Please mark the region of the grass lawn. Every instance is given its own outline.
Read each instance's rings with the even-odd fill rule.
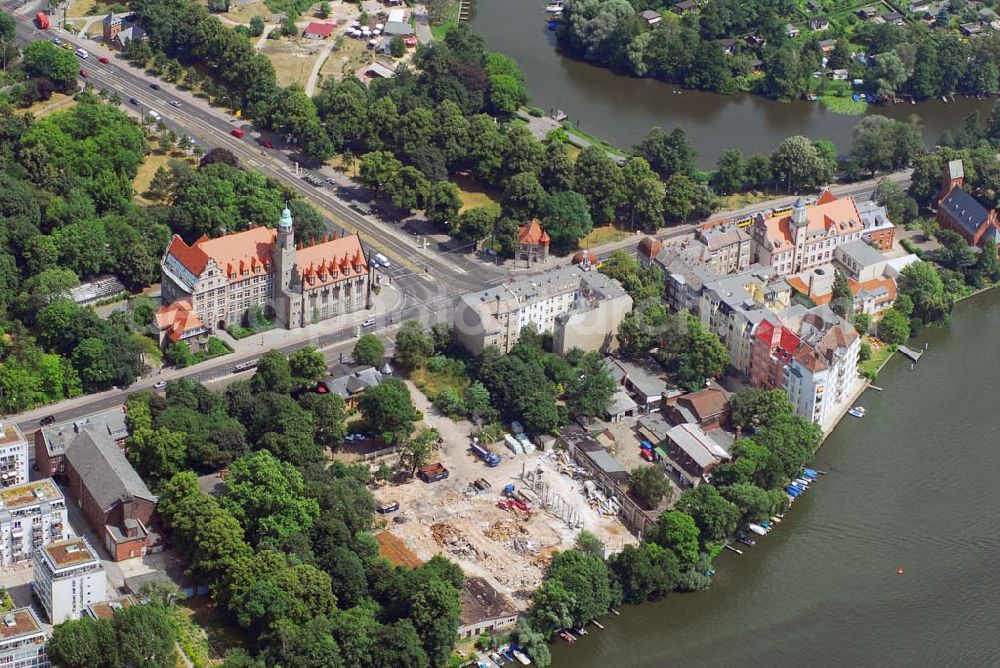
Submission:
[[[498,190],[485,188],[484,186],[468,176],[460,174],[453,177],[452,180],[459,189],[459,195],[462,201],[461,211],[482,206],[495,205],[499,205],[500,193]]]
[[[286,39],[274,40],[268,39],[260,52],[267,56],[274,66],[278,83],[281,87],[297,83],[305,87],[314,63],[316,55],[294,41]]]
[[[859,363],[859,370],[861,374],[868,376],[873,377],[877,374],[878,370],[893,353],[896,349],[875,339],[866,338],[872,348],[872,356],[867,361]]]
[[[738,193],[721,198],[719,210],[726,211],[739,209],[773,199],[773,195],[759,191],[750,191],[752,192]]]
[[[16,109],[16,112],[24,114],[31,113],[37,117],[41,117],[56,111],[66,111],[76,104],[75,99],[71,96],[60,93],[53,93],[52,97],[46,101],[40,101],[33,104],[29,107],[21,109]]]
[[[580,249],[586,249],[605,244],[619,241],[628,237],[630,233],[618,229],[611,225],[594,228],[587,236],[580,240],[579,245]]]
[[[370,62],[372,52],[366,48],[366,41],[341,36],[337,36],[334,49],[321,67],[319,73],[319,82],[317,88],[325,79],[330,78],[339,81],[354,75],[355,70]]]
[[[242,646],[243,631],[235,626],[231,618],[217,608],[209,596],[199,596],[178,602],[174,609],[173,619],[177,625],[181,646],[196,667],[217,665],[228,650]],[[190,640],[185,644],[185,637]]]
[[[427,397],[432,399],[445,389],[450,388],[456,390],[460,395],[469,386],[470,380],[466,374],[455,374],[446,369],[439,372],[434,372],[425,367],[413,371],[410,375],[410,379]]]
[[[569,134],[574,135],[587,141],[594,145],[600,146],[610,153],[616,155],[626,158],[630,156],[619,148],[608,143],[581,130],[574,127],[567,122],[563,127]]]
[[[448,18],[439,25],[430,27],[434,40],[442,40],[450,28],[457,26],[459,17],[461,3],[457,0],[453,0],[452,4],[447,13]]]
[[[823,95],[819,97],[823,105],[832,112],[844,115],[860,115],[865,113],[868,105],[866,101],[862,98],[855,102],[851,96],[843,97],[831,95]]]
[[[165,166],[172,160],[177,159],[186,160],[193,165],[197,163],[191,158],[187,158],[159,153],[160,152],[151,152],[144,160],[138,169],[136,177],[133,182],[133,189],[137,193],[135,198],[137,202],[146,205],[151,205],[157,203],[144,197],[144,193],[148,189],[154,175],[160,166]]]

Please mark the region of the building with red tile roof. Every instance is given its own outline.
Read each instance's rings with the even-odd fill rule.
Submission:
[[[303,36],[308,39],[326,39],[332,35],[336,27],[336,23],[328,23],[310,22],[304,30],[303,32]]]
[[[779,275],[794,274],[831,261],[838,246],[849,241],[861,239],[864,232],[864,224],[852,197],[838,198],[828,190],[824,190],[814,204],[808,204],[800,197],[790,213],[769,217],[759,213],[750,227],[755,261],[772,266]]]
[[[518,245],[515,257],[515,261],[523,261],[528,265],[538,262],[545,261],[548,257],[550,242],[550,237],[543,229],[538,219],[533,219],[529,224],[519,227],[517,239]]]
[[[190,300],[179,300],[160,307],[155,316],[155,320],[159,333],[159,344],[162,349],[173,343],[184,341],[194,350],[198,350],[207,339],[207,330],[199,317],[194,312]]]
[[[290,329],[370,307],[371,291],[370,264],[358,235],[327,237],[320,241],[296,246],[292,216],[286,207],[276,228],[258,227],[212,239],[203,236],[190,245],[175,235],[161,262],[162,285],[161,300],[164,306],[157,315],[162,341],[183,340],[185,332],[196,331],[198,322],[206,333],[244,322],[258,308],[267,315],[273,315],[280,326]]]

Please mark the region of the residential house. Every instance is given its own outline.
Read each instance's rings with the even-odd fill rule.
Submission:
[[[303,31],[303,36],[307,39],[321,40],[329,38],[334,32],[336,28],[336,23],[328,23],[310,22]]]
[[[124,448],[129,432],[124,407],[120,406],[109,410],[81,418],[44,427],[35,432],[35,467],[40,471],[42,476],[61,478],[65,475],[65,457],[67,449],[72,446],[79,433],[85,429],[99,430],[113,440],[119,448]]]
[[[795,274],[831,261],[836,247],[844,243],[861,238],[864,232],[863,222],[852,197],[838,198],[828,190],[824,190],[814,204],[809,204],[802,198],[798,199],[789,214],[766,216],[762,213],[757,215],[751,227],[755,261],[773,267],[779,275]]]
[[[918,13],[925,12],[932,4],[931,0],[915,0],[909,4],[908,11],[911,13]]]
[[[354,367],[344,364],[337,364],[330,368],[330,375],[317,384],[316,392],[320,394],[335,394],[343,398],[348,408],[352,409],[356,406],[358,398],[366,389],[380,384],[383,378],[381,371],[371,366],[366,367],[362,366]]]
[[[870,20],[877,16],[878,12],[874,6],[866,6],[861,8],[856,11],[857,16],[863,20]]]
[[[828,39],[824,40],[819,40],[818,45],[823,54],[828,55],[836,47],[837,41],[836,39]]]
[[[637,248],[637,258],[642,266],[647,268],[652,265],[653,261],[663,248],[663,243],[658,239],[648,236],[639,241]]]
[[[786,23],[784,29],[785,33],[788,38],[797,38],[800,34],[800,30],[791,23]]]
[[[830,24],[828,17],[824,16],[819,16],[809,20],[809,28],[813,31],[824,31],[829,28]]]
[[[675,312],[686,310],[695,311],[702,288],[705,283],[718,279],[721,276],[706,265],[712,259],[707,246],[699,243],[693,243],[685,247],[664,249],[657,254],[653,264],[661,268],[665,275],[665,286],[664,297],[670,309]]]
[[[697,425],[707,432],[721,428],[728,421],[730,393],[720,386],[714,383],[707,388],[668,399],[663,410],[664,414],[676,424],[693,424]]]
[[[668,388],[662,367],[656,362],[650,358],[638,361],[628,361],[616,358],[610,358],[611,364],[618,367],[623,373],[622,383],[634,399],[640,412],[647,413],[659,410],[662,404],[663,397]]]
[[[29,479],[28,469],[29,455],[28,443],[22,433],[15,423],[5,424],[0,423],[0,488],[8,487],[27,483]]]
[[[605,411],[605,419],[611,422],[618,422],[623,420],[628,417],[632,417],[638,414],[638,405],[624,388],[619,387],[612,396],[611,401],[608,407]]]
[[[42,604],[50,621],[53,625],[80,618],[90,604],[108,600],[107,575],[100,557],[82,537],[55,542],[42,548],[35,554],[33,591]]]
[[[67,512],[63,494],[51,479],[47,478],[16,486],[0,489],[0,570],[9,568],[15,564],[30,560],[38,549],[68,535]]]
[[[829,72],[830,78],[835,81],[846,81],[849,77],[849,71],[846,69],[834,69]]]
[[[494,346],[507,353],[517,342],[523,328],[531,324],[540,332],[553,334],[555,350],[568,350],[575,346],[587,350],[611,350],[617,347],[615,336],[618,326],[632,308],[632,300],[617,281],[580,266],[569,265],[553,268],[539,273],[514,277],[501,285],[465,295],[459,299],[454,318],[456,340],[476,355],[489,346]]]
[[[292,215],[286,206],[276,228],[258,227],[212,239],[202,236],[190,246],[175,234],[161,262],[162,313],[171,308],[174,302],[187,301],[202,324],[211,331],[242,322],[255,309],[273,311],[279,324],[288,330],[371,307],[371,269],[358,234],[327,238],[317,243],[296,245]]]
[[[193,353],[201,350],[207,342],[209,337],[208,330],[193,309],[190,301],[182,299],[160,308],[155,315],[155,321],[158,331],[158,344],[163,351],[172,344],[185,342]]]
[[[132,467],[122,450],[110,435],[97,429],[84,427],[66,450],[66,474],[71,492],[76,499],[84,515],[115,561],[143,556],[156,546],[156,535],[151,532],[157,499]]]
[[[484,578],[475,576],[465,578],[460,596],[461,612],[457,636],[462,639],[477,638],[484,633],[499,634],[514,627],[518,618],[517,610],[510,600],[498,591]]]
[[[647,9],[640,13],[640,18],[645,21],[648,25],[652,26],[657,24],[662,21],[662,17],[660,13],[656,11],[651,9]]]
[[[725,38],[717,40],[721,49],[725,55],[733,55],[736,44],[736,40],[731,38]]]
[[[870,243],[881,251],[890,251],[893,247],[895,236],[895,225],[889,220],[886,207],[880,206],[875,199],[855,203],[857,211],[861,218],[863,229],[862,238]]]
[[[970,245],[980,245],[991,242],[1000,244],[1000,223],[995,209],[988,210],[963,189],[964,181],[964,168],[961,160],[952,160],[945,168],[941,197],[938,202],[937,219],[941,226],[955,231],[962,235]]]
[[[667,453],[667,457],[663,462],[664,467],[676,475],[683,487],[696,487],[703,482],[708,482],[712,471],[720,464],[730,460],[730,454],[713,440],[696,424],[683,423],[672,428],[668,431],[663,447]]]
[[[730,221],[722,224],[708,224],[697,229],[695,233],[695,242],[704,245],[706,252],[701,254],[704,263],[714,272],[718,274],[726,274],[745,270],[750,265],[752,240],[750,236],[734,222]]]
[[[853,299],[851,306],[848,310],[854,313],[865,313],[875,318],[893,305],[897,295],[897,290],[894,278],[882,275],[887,265],[884,260],[876,265],[878,272],[874,274],[870,271],[864,271],[870,278],[854,278],[848,273],[848,283]],[[788,283],[794,291],[806,296],[816,305],[827,305],[831,302],[835,273],[838,266],[843,270],[845,265],[838,263],[838,265],[824,265],[788,278]]]
[[[982,24],[975,22],[960,24],[959,29],[963,36],[969,37],[981,34],[984,30]]]
[[[900,26],[904,25],[905,21],[904,15],[897,11],[893,11],[886,14],[882,17],[885,23],[891,25],[896,26]]]
[[[697,9],[698,7],[697,3],[692,0],[681,0],[683,1],[674,4],[673,9],[676,13],[680,14]]]
[[[517,247],[515,253],[515,262],[524,262],[526,266],[547,260],[549,252],[550,238],[541,225],[539,219],[533,219],[529,224],[519,227],[517,238]]]
[[[0,665],[16,668],[49,668],[50,664],[47,655],[47,646],[48,634],[30,607],[22,607],[3,613],[0,628]]]

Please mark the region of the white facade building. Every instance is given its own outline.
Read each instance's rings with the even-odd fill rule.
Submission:
[[[0,487],[7,487],[19,485],[28,482],[28,472],[29,446],[20,429],[14,424],[0,425]]]
[[[36,552],[34,566],[34,590],[53,625],[72,619],[78,619],[90,604],[108,600],[107,578],[103,563],[83,537],[56,542]]]
[[[0,666],[7,668],[49,668],[50,664],[46,653],[47,635],[31,608],[19,608],[4,614],[0,620]]]
[[[17,563],[29,560],[40,547],[67,536],[67,512],[63,495],[51,479],[44,479],[0,490],[0,569],[9,567]]]

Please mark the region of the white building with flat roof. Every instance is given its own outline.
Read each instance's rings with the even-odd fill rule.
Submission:
[[[15,424],[0,424],[0,487],[8,487],[22,484],[28,482],[29,478],[28,471],[29,449],[28,444],[23,434]]]
[[[46,653],[47,635],[31,608],[18,608],[5,613],[0,620],[0,666],[7,668],[49,668],[50,664]]]
[[[15,564],[29,560],[40,547],[67,536],[68,527],[65,500],[61,492],[51,479],[43,479],[8,488],[0,489],[0,569],[7,568]]]
[[[83,537],[55,542],[44,547],[36,553],[34,564],[34,590],[53,625],[72,619],[78,619],[90,604],[108,600],[107,576],[102,561]]]

